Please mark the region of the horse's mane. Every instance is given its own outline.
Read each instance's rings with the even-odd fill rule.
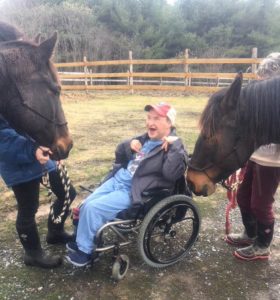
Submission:
[[[242,102],[244,102],[245,106],[244,112],[240,111],[240,121],[245,122],[244,126],[247,135],[255,136],[256,141],[256,145],[267,144],[280,139],[280,128],[279,124],[280,118],[280,76],[255,82],[252,83],[242,89],[240,97],[240,109],[243,110]]]
[[[204,110],[203,111],[199,121],[199,126],[201,130],[201,132],[204,136],[209,137],[214,136],[217,128],[217,123],[220,117],[220,112],[219,114],[221,102],[227,90],[227,88],[224,89],[220,90],[212,95],[209,100]]]
[[[256,145],[267,144],[278,138],[280,142],[280,128],[279,124],[280,116],[280,75],[269,79],[251,82],[251,83],[241,89],[240,96],[236,105],[236,119],[237,125],[242,132],[248,136],[253,136],[256,141]],[[212,95],[201,116],[199,123],[202,134],[208,137],[215,135],[221,116],[221,103],[228,89],[228,88],[219,91]],[[232,106],[230,109],[234,109]]]
[[[1,41],[1,36],[0,38],[0,53],[2,49],[3,50],[7,50],[11,49],[12,50],[21,47],[23,47],[27,49],[29,48],[37,47],[38,45],[34,42],[30,40],[11,40]],[[51,61],[49,61],[49,65],[52,76],[55,82],[58,82],[60,85],[59,77],[56,69],[54,65]],[[15,36],[11,35],[10,37],[11,39]],[[0,30],[1,28],[1,21],[0,23]]]

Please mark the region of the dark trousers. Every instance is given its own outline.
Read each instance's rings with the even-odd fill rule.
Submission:
[[[279,183],[280,177],[280,168],[272,167],[268,167],[259,165],[251,161],[249,161],[247,165],[243,181],[238,190],[237,195],[237,200],[241,213],[246,214],[250,214],[254,216],[259,223],[266,225],[271,225],[274,221],[274,214],[273,209],[274,195],[277,189]]]
[[[12,188],[15,195],[18,206],[18,212],[16,222],[16,227],[18,232],[20,236],[24,236],[25,232],[30,231],[32,227],[36,227],[35,219],[35,215],[38,209],[39,205],[39,195],[41,178],[13,186]],[[54,193],[58,199],[54,203],[54,211],[55,215],[59,215],[63,207],[65,195],[64,187],[63,187],[61,179],[57,171],[53,171],[49,173],[49,177],[51,189]],[[51,218],[48,223],[49,227],[57,227],[62,228],[64,222],[68,214],[67,210],[64,216],[63,216],[61,224],[51,224]],[[70,199],[73,201],[76,195],[76,192],[73,186],[71,184],[70,191]]]

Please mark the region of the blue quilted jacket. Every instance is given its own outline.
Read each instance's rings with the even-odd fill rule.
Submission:
[[[5,182],[7,186],[13,186],[22,183],[30,181],[37,178],[40,178],[45,171],[49,172],[56,169],[56,162],[49,160],[46,165],[42,165],[36,160],[35,156],[36,144],[25,136],[20,135],[13,129],[9,125],[0,115],[0,174]]]

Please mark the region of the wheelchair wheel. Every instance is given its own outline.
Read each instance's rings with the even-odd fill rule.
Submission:
[[[127,255],[123,255],[123,254],[117,257],[113,265],[112,272],[112,278],[118,281],[122,280],[125,276],[128,270],[129,266],[129,259]]]
[[[187,256],[189,250],[196,240],[200,229],[200,218],[198,209],[193,201],[190,197],[183,195],[174,195],[162,200],[152,207],[143,220],[139,233],[138,240],[138,251],[145,262],[150,266],[159,268],[169,266],[181,260]]]

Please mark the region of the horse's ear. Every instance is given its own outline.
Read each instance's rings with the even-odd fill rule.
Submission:
[[[57,33],[56,31],[53,35],[53,36],[46,40],[41,43],[38,48],[39,48],[39,52],[42,58],[46,60],[49,60],[51,57],[53,53],[57,40]]]
[[[41,39],[42,39],[41,33],[37,34],[37,35],[34,40],[34,41],[36,44],[40,44],[41,43]]]
[[[242,88],[243,76],[242,72],[239,72],[236,76],[234,80],[223,98],[222,103],[222,107],[227,108],[231,107],[235,107],[237,103],[238,99],[240,95],[241,89]]]

